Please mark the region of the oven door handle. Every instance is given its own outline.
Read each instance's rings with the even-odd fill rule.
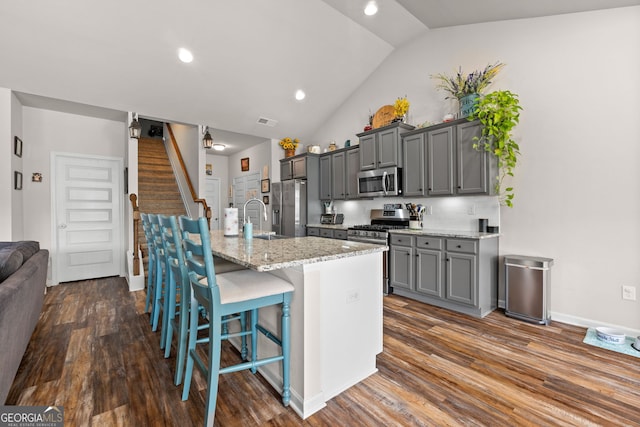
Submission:
[[[348,241],[364,243],[367,243],[381,245],[387,246],[387,242],[379,239],[375,239],[363,238],[358,237],[356,238],[352,238],[348,237]]]

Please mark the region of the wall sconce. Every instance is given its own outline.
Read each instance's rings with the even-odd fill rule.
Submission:
[[[141,126],[137,119],[137,114],[134,112],[132,115],[133,118],[131,123],[129,127],[129,132],[130,138],[132,138],[139,139],[141,134]]]
[[[209,131],[208,126],[205,126],[205,130],[204,131],[205,133],[202,141],[203,143],[203,148],[208,149],[212,148],[213,144],[213,139]]]

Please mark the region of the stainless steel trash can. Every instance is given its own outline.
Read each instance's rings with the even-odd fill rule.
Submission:
[[[510,255],[504,257],[506,294],[506,315],[526,321],[539,324],[548,324],[547,304],[549,296],[548,287],[550,283],[550,270],[554,259],[528,256]]]

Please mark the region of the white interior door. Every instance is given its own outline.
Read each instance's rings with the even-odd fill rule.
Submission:
[[[258,173],[242,176],[233,178],[234,198],[234,207],[238,208],[239,216],[239,220],[242,224],[245,220],[243,214],[243,206],[246,201],[254,197],[259,197],[260,193],[260,174]],[[259,218],[260,208],[257,203],[251,203],[247,208],[247,216],[251,218],[252,223],[258,224]]]
[[[58,282],[72,281],[109,276],[120,275],[123,261],[121,191],[122,159],[102,158],[56,154],[54,158],[54,198],[55,212],[54,219],[56,252],[55,257],[55,276]]]
[[[206,178],[205,187],[205,198],[210,207],[212,212],[211,225],[211,230],[216,230],[220,228],[220,219],[221,215],[220,210],[220,182],[219,178]]]

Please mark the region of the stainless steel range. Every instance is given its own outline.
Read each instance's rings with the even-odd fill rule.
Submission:
[[[389,230],[398,229],[405,229],[409,227],[409,212],[402,208],[401,204],[385,204],[383,209],[372,209],[370,215],[371,224],[365,224],[349,227],[347,231],[348,235],[347,238],[351,241],[387,245],[389,244]],[[383,294],[390,294],[392,290],[389,285],[389,252],[387,252],[383,262]]]

